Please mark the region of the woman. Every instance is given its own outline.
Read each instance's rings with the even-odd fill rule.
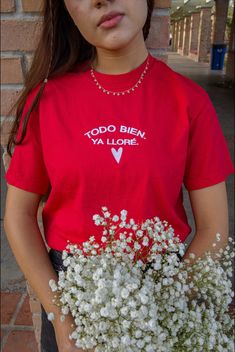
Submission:
[[[189,79],[175,72],[148,52],[145,43],[149,30],[154,0],[64,0],[52,0],[45,3],[43,32],[31,69],[26,79],[24,92],[19,100],[16,120],[8,146],[8,153],[16,132],[18,139],[6,177],[8,187],[4,225],[10,245],[21,268],[44,308],[42,318],[42,352],[68,352],[78,351],[67,337],[71,331],[72,316],[68,316],[63,324],[59,318],[59,309],[52,304],[53,296],[48,285],[49,280],[57,277],[56,272],[62,264],[61,253],[68,242],[83,242],[92,234],[99,236],[99,230],[93,225],[92,216],[106,205],[114,214],[125,208],[131,217],[140,220],[157,216],[170,222],[183,242],[191,232],[183,206],[182,183],[189,193],[196,224],[196,234],[188,250],[199,256],[212,247],[216,231],[222,233],[221,246],[225,246],[228,235],[228,215],[225,179],[234,169],[214,108],[205,91]],[[38,227],[36,218],[39,201],[48,197],[42,214],[46,241],[51,250],[49,256]],[[53,312],[55,316],[53,323],[55,338],[47,320],[45,312]],[[28,122],[26,135],[24,121]]]

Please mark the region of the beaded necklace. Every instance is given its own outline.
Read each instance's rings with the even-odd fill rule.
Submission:
[[[139,87],[139,86],[142,82],[148,70],[149,66],[149,56],[148,58],[145,67],[138,80],[131,88],[121,91],[116,92],[105,89],[99,82],[96,77],[94,72],[94,68],[92,67],[91,66],[90,72],[94,82],[99,89],[104,93],[108,95],[118,96],[122,95],[129,94],[135,91],[135,89]]]

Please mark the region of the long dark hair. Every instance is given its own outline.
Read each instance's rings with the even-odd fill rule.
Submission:
[[[16,108],[16,116],[11,129],[7,145],[7,153],[12,156],[11,150],[13,145],[17,145],[21,144],[26,134],[27,124],[31,113],[37,106],[47,81],[47,79],[73,71],[76,66],[80,63],[93,60],[95,56],[95,49],[81,34],[68,12],[62,0],[45,0],[42,11],[43,19],[43,24],[41,36],[36,50],[34,56],[30,69],[26,75],[24,84],[24,88],[20,96],[9,112],[10,115]],[[30,107],[25,115],[23,123],[21,138],[16,142],[16,138],[20,123],[22,113],[29,93],[40,83],[42,83]],[[144,39],[146,40],[148,36],[150,28],[152,12],[154,7],[154,0],[147,0],[148,12],[146,22],[143,28]]]

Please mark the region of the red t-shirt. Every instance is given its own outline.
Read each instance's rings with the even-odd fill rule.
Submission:
[[[84,72],[76,71],[48,80],[38,108],[30,117],[25,138],[22,145],[16,146],[6,176],[7,183],[33,193],[44,194],[50,189],[50,193],[42,213],[45,235],[49,247],[60,250],[65,249],[68,239],[72,242],[84,242],[92,235],[96,235],[98,240],[102,229],[94,224],[92,218],[93,214],[101,213],[101,206],[107,206],[113,214],[117,214],[123,209],[127,209],[129,217],[139,221],[156,216],[172,225],[183,242],[191,231],[183,205],[182,184],[190,191],[213,185],[225,180],[230,173],[234,173],[234,167],[214,108],[205,90],[191,80],[174,71],[161,61],[149,54],[149,68],[141,84],[129,94],[121,95],[108,95],[100,90],[93,80],[89,69]],[[122,91],[131,87],[137,82],[146,65],[146,60],[140,66],[128,73],[113,75],[96,72],[96,78],[102,86],[111,91]],[[24,111],[28,108],[39,88],[39,84],[29,95]]]

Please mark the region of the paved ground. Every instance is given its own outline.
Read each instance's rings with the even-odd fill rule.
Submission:
[[[13,352],[17,351],[28,352],[36,352],[35,340],[33,334],[32,323],[29,310],[27,294],[25,292],[25,283],[24,278],[17,265],[9,247],[2,225],[5,205],[6,187],[4,176],[5,174],[3,166],[1,164],[1,200],[2,204],[1,211],[1,282],[2,322],[2,344],[3,352]],[[234,161],[234,115],[233,94],[232,90],[219,87],[215,84],[223,79],[223,71],[211,71],[208,64],[202,63],[198,63],[174,53],[169,53],[169,60],[168,64],[176,71],[190,78],[198,83],[207,91],[215,106],[223,132],[227,141],[231,154]],[[227,186],[229,202],[230,220],[230,234],[234,234],[234,180],[233,176],[229,176],[227,180]],[[189,241],[193,238],[194,224],[189,201],[186,190],[184,191],[185,203],[185,207],[188,215],[189,221],[193,229],[192,234],[189,238]]]
[[[26,293],[14,292],[9,293],[1,292],[1,342],[2,352],[36,352],[37,348],[30,309],[28,296]]]

